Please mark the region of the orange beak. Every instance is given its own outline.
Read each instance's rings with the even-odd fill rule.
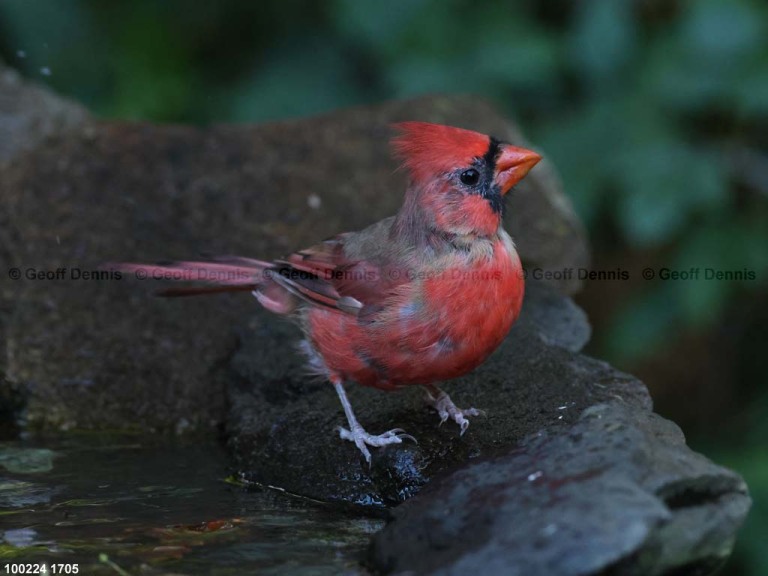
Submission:
[[[542,158],[538,153],[529,150],[508,145],[504,145],[501,153],[496,162],[496,166],[497,174],[496,181],[499,186],[502,195],[506,194],[511,188],[525,177],[528,173]]]

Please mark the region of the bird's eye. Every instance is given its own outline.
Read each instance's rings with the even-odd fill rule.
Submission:
[[[479,172],[475,169],[471,168],[462,172],[460,175],[460,179],[463,184],[467,185],[472,186],[477,184],[480,178]]]

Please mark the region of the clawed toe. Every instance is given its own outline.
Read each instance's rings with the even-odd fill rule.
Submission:
[[[409,434],[404,433],[400,433],[399,435],[398,433],[398,437],[401,441],[404,440],[409,440],[415,443],[416,444],[418,444],[418,440],[413,436]]]
[[[398,428],[387,431],[379,435],[372,435],[368,433],[361,427],[357,426],[351,430],[341,427],[337,427],[340,438],[354,442],[365,458],[369,465],[371,464],[371,454],[366,446],[380,447],[392,444],[400,444],[405,440],[409,440],[418,443],[415,437],[408,434],[402,429]]]
[[[392,429],[377,436],[369,434],[364,430],[355,417],[350,404],[340,380],[332,382],[333,383],[343,407],[349,424],[349,429],[340,426],[336,428],[341,439],[352,441],[358,448],[363,455],[370,466],[371,464],[371,454],[366,446],[380,447],[392,444],[399,444],[406,440],[411,440],[416,443],[418,443],[414,437],[408,434],[401,428]]]
[[[435,386],[432,386],[426,390],[426,402],[437,411],[440,418],[440,426],[450,418],[460,426],[460,436],[464,434],[469,426],[470,422],[466,417],[471,416],[486,416],[485,411],[476,408],[460,409],[454,404],[449,395]]]

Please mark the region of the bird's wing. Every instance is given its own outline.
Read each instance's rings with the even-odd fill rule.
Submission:
[[[268,309],[286,313],[294,308],[293,296],[310,305],[338,310],[366,319],[381,309],[388,295],[407,280],[398,273],[398,267],[392,264],[387,242],[389,219],[360,232],[344,233],[278,260],[270,262],[233,256],[219,256],[207,261],[175,261],[157,264],[113,263],[108,266],[126,272],[135,273],[138,278],[149,278],[191,283],[191,286],[173,287],[158,292],[164,296],[184,296],[239,291],[255,291],[275,306]]]
[[[406,281],[395,272],[396,267],[388,262],[374,262],[366,259],[349,257],[344,249],[347,243],[354,240],[357,233],[345,233],[331,238],[311,247],[296,252],[281,260],[276,260],[271,270],[273,280],[303,300],[312,305],[336,309],[358,316],[367,317],[380,309],[382,303],[395,288]]]

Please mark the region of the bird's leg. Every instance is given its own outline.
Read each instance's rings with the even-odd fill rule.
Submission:
[[[461,409],[456,406],[446,392],[434,385],[426,385],[426,402],[437,411],[441,420],[440,424],[444,423],[449,417],[460,426],[462,436],[469,426],[470,422],[466,417],[469,416],[484,416],[485,412],[475,408]]]
[[[372,435],[366,432],[357,420],[354,414],[350,403],[346,395],[342,382],[334,379],[332,381],[342,405],[349,424],[349,429],[338,427],[339,434],[342,439],[348,440],[354,442],[365,458],[369,465],[371,464],[371,455],[366,445],[371,446],[379,447],[391,444],[400,444],[404,438],[416,441],[414,437],[404,433],[404,430],[398,428],[390,430],[377,436]]]

